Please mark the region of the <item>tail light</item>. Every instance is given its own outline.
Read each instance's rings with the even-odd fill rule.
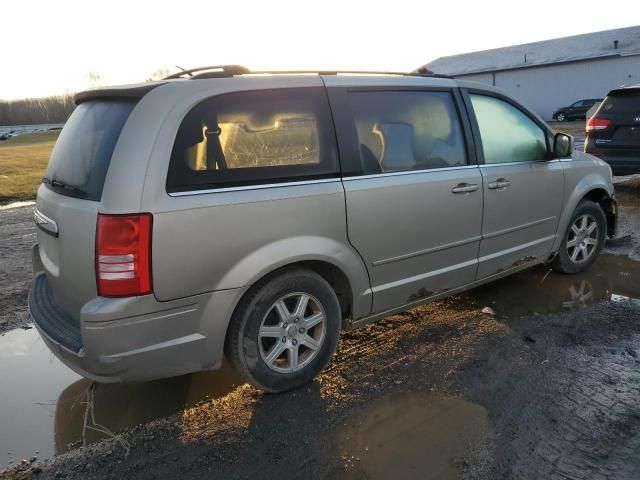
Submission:
[[[612,120],[601,118],[592,117],[588,119],[586,126],[586,130],[587,132],[595,130],[599,130],[606,129],[610,124]]]
[[[147,213],[132,215],[98,215],[96,242],[96,275],[98,294],[107,297],[117,297],[143,295],[151,292],[151,241],[152,215]]]

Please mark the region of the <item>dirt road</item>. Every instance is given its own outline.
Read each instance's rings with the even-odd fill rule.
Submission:
[[[26,206],[16,208],[0,209],[0,332],[27,325],[29,321],[26,309],[27,294],[33,273],[31,265],[31,246],[36,243],[36,237],[32,214],[33,206]]]
[[[53,407],[53,429],[37,431],[33,439],[49,438],[59,456],[14,467],[0,474],[0,478],[224,478],[382,478],[567,479],[640,479],[640,263],[631,259],[640,253],[640,199],[635,192],[619,192],[623,202],[621,230],[629,238],[609,247],[589,273],[577,276],[557,276],[540,266],[462,295],[414,310],[344,334],[333,362],[316,382],[295,392],[267,396],[242,383],[231,369],[136,385],[93,386],[83,379],[60,385]],[[30,244],[27,213],[15,213],[10,221],[24,232],[10,237]],[[30,365],[23,381],[38,385],[37,366]],[[15,273],[28,277],[17,262],[8,262],[14,284]],[[18,426],[10,435],[23,435]]]

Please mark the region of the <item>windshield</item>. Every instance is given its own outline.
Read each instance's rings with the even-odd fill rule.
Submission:
[[[45,178],[45,184],[59,193],[93,200],[100,200],[107,171],[115,145],[125,122],[136,103],[121,101],[90,101],[79,105],[74,111],[65,125],[51,154]]]

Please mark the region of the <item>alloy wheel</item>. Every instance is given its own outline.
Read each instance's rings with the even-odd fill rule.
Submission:
[[[582,263],[590,259],[596,250],[598,245],[598,237],[599,231],[596,219],[591,214],[585,214],[578,217],[574,222],[570,228],[566,244],[567,251],[568,255],[572,262],[577,263]]]
[[[309,294],[301,292],[296,292],[281,297],[269,308],[260,325],[258,332],[258,343],[261,358],[269,368],[279,373],[292,373],[301,370],[316,357],[324,341],[326,330],[326,314],[321,304],[316,298]]]

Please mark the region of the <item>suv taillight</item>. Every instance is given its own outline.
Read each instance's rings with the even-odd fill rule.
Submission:
[[[592,117],[587,120],[586,126],[586,130],[587,132],[595,130],[599,130],[606,129],[610,124],[612,120],[600,118]]]
[[[107,297],[117,297],[143,295],[151,292],[151,241],[152,215],[148,213],[130,215],[98,215],[96,238],[96,275],[98,294]]]

